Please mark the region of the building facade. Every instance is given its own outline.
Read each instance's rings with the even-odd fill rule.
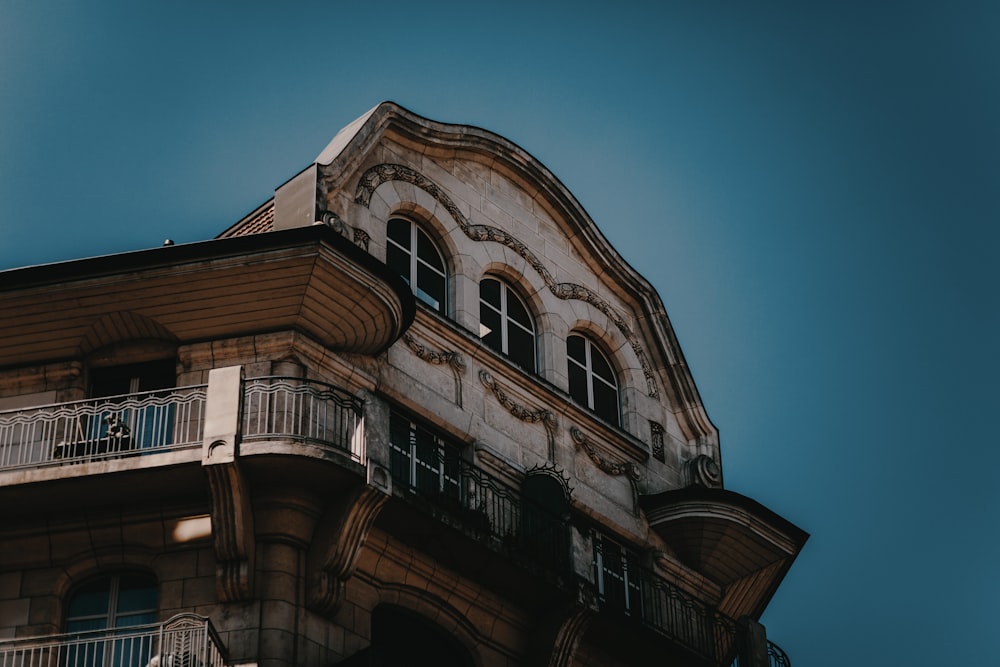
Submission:
[[[210,241],[0,272],[0,665],[333,665],[606,666],[651,664],[757,667],[790,663],[757,621],[808,536],[757,502],[723,487],[718,433],[706,414],[658,294],[615,251],[570,192],[538,161],[508,140],[479,128],[433,122],[386,101],[343,129],[311,165],[285,183],[258,209]]]

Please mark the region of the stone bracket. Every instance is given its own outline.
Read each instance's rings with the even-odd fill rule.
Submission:
[[[368,483],[359,486],[329,508],[318,527],[307,557],[307,575],[311,594],[307,602],[311,610],[324,615],[333,616],[343,602],[346,582],[355,572],[360,553],[377,515],[389,498],[390,485],[378,482],[390,479],[387,470],[373,462],[369,462]]]
[[[251,499],[248,486],[238,464],[239,427],[242,392],[242,366],[210,370],[205,411],[205,425],[202,452],[202,467],[206,474],[209,488],[213,542],[216,560],[216,586],[219,599],[227,602],[249,599],[253,594],[254,549],[255,545]]]

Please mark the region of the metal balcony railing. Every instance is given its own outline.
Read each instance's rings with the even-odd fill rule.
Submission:
[[[601,608],[624,616],[669,638],[712,664],[725,665],[733,661],[736,655],[737,626],[735,622],[651,571],[640,566],[638,556],[635,552],[602,535],[594,538],[594,565]]]
[[[80,462],[149,453],[161,450],[200,446],[204,423],[206,388],[200,385],[26,408],[0,412],[0,469],[12,469],[70,462]]]
[[[243,441],[288,439],[343,451],[356,460],[363,461],[365,456],[362,411],[363,404],[361,400],[338,387],[317,381],[293,378],[265,377],[244,380],[244,394],[242,434]]]
[[[179,614],[164,623],[131,627],[118,630],[98,630],[40,637],[0,641],[0,667],[221,667],[226,664],[225,649],[208,619],[194,614]]]
[[[786,653],[778,646],[769,640],[767,643],[767,650],[769,667],[791,667],[791,662]]]
[[[567,518],[557,516],[522,496],[517,490],[452,453],[445,454],[440,449],[425,460],[414,454],[414,459],[394,448],[391,460],[391,470],[394,482],[433,507],[440,518],[496,550],[506,552],[521,560],[554,572],[564,572],[568,565],[569,551],[569,531]]]

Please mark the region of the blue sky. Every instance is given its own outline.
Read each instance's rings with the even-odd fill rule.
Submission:
[[[621,254],[658,287],[710,415],[721,430],[726,486],[757,499],[813,534],[762,621],[796,666],[993,664],[1000,574],[1000,443],[988,417],[996,412],[1000,148],[1000,6],[990,2],[738,2],[494,3],[144,2],[0,0],[0,269],[210,238],[269,197],[277,186],[311,162],[338,129],[386,98],[435,120],[476,125],[502,134],[541,160],[573,192]]]

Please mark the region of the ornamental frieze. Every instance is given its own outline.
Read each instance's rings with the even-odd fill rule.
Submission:
[[[461,377],[465,370],[466,366],[459,352],[448,350],[434,351],[417,341],[411,333],[407,332],[402,337],[404,342],[419,359],[435,365],[447,364],[451,369],[455,377],[456,386],[455,403],[462,408],[462,390]]]
[[[532,410],[513,401],[488,372],[480,369],[479,376],[481,381],[494,395],[498,401],[512,415],[519,420],[531,423],[541,422],[546,429],[548,438],[549,460],[554,460],[556,431],[558,426],[554,413],[546,409]]]

